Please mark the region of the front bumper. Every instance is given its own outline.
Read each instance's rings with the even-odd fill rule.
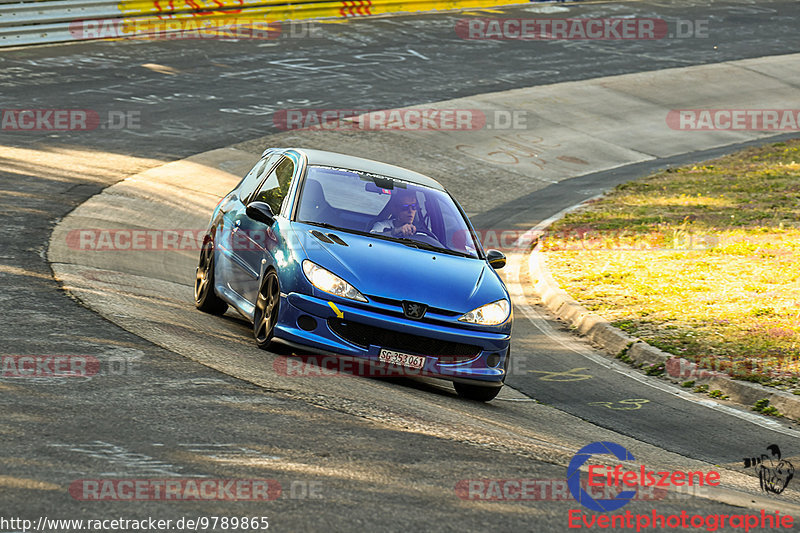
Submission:
[[[455,327],[444,324],[413,320],[386,314],[379,309],[364,309],[336,298],[335,305],[344,316],[340,318],[329,304],[329,300],[298,293],[282,294],[279,318],[275,333],[277,338],[316,350],[361,358],[380,365],[378,358],[381,348],[426,357],[423,369],[408,373],[464,382],[479,382],[487,386],[501,386],[506,374],[508,349],[510,342],[510,333],[476,330],[467,326]],[[357,338],[343,333],[348,326],[361,332]],[[366,337],[362,332],[369,331],[377,333],[381,331],[388,333]],[[447,353],[451,348],[455,353]]]

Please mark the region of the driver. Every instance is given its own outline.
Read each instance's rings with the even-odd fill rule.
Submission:
[[[408,190],[398,190],[392,196],[390,201],[391,205],[391,216],[386,220],[376,222],[370,230],[371,233],[381,233],[397,237],[407,237],[415,234],[417,229],[413,222],[416,216],[418,208],[416,193]]]

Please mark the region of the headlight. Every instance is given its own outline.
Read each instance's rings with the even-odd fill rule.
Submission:
[[[367,302],[367,299],[357,290],[351,285],[331,272],[308,260],[303,260],[302,267],[304,272],[308,280],[317,288],[325,292],[341,297],[358,301]]]
[[[495,302],[484,305],[465,314],[458,319],[459,321],[483,325],[497,325],[506,321],[510,314],[510,305],[507,299],[502,299]]]

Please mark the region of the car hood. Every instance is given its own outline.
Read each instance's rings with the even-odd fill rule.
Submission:
[[[432,307],[461,313],[465,313],[475,308],[508,296],[505,287],[496,272],[485,261],[418,249],[396,242],[338,231],[310,227],[307,229],[318,229],[326,234],[332,233],[340,237],[347,245],[322,242],[311,236],[304,240],[304,247],[308,258],[347,281],[367,297],[376,296],[400,301],[405,300],[422,303]]]

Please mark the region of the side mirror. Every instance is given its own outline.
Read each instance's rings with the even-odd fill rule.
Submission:
[[[246,213],[248,217],[259,222],[261,222],[269,226],[273,225],[275,221],[275,216],[272,210],[268,204],[264,202],[255,201],[246,206]]]
[[[487,251],[486,258],[490,265],[495,269],[499,269],[503,268],[506,264],[506,258],[504,254],[498,250],[492,249]]]

